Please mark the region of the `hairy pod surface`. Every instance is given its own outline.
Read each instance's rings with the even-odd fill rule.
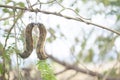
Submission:
[[[26,48],[23,53],[19,54],[21,58],[25,59],[25,58],[29,57],[33,50],[33,45],[32,32],[33,27],[37,26],[39,30],[39,36],[37,44],[36,53],[37,53],[37,57],[41,60],[45,60],[47,57],[47,55],[45,53],[44,47],[46,39],[47,31],[44,25],[40,23],[31,23],[27,25],[25,32],[25,36]]]
[[[25,30],[25,47],[26,45],[25,49],[26,48],[22,54],[19,54],[21,58],[25,58],[29,57],[33,50],[33,43],[32,34],[32,30],[34,26],[34,23],[29,23],[31,24],[28,24]]]
[[[45,53],[44,47],[46,39],[47,31],[44,25],[39,23],[38,22],[37,26],[39,30],[39,38],[37,44],[37,48],[36,49],[37,55],[40,60],[43,60],[47,58],[47,55]]]

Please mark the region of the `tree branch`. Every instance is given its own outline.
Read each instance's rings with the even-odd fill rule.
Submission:
[[[99,73],[88,70],[83,69],[75,65],[71,65],[67,63],[61,61],[57,59],[51,55],[48,55],[49,57],[50,58],[54,61],[64,66],[68,69],[71,69],[77,71],[75,72],[79,72],[90,75],[91,76],[95,76],[99,78],[97,79],[104,79],[102,78],[106,77],[105,80],[120,80],[120,78],[115,78],[108,76],[107,77]]]
[[[55,75],[58,75],[70,69],[65,69],[59,72],[55,73]]]
[[[73,20],[86,23],[86,24],[90,24],[103,29],[110,31],[119,35],[120,35],[120,32],[116,31],[105,26],[100,25],[93,22],[91,22],[85,19],[81,18],[76,18],[63,15],[59,13],[46,11],[41,10],[37,9],[29,9],[25,7],[24,8],[22,7],[17,7],[6,5],[0,5],[0,7],[9,8],[15,9],[26,10],[32,12],[40,12],[46,14],[50,14],[62,17],[64,17],[64,18]]]

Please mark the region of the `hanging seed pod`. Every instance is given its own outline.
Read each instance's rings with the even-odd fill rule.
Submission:
[[[21,58],[25,58],[29,57],[33,50],[33,43],[32,34],[32,30],[34,26],[34,23],[31,23],[27,25],[25,32],[25,47],[26,45],[25,49],[26,48],[23,53],[19,54]]]
[[[44,25],[40,23],[39,23],[37,24],[36,24],[39,30],[39,39],[38,39],[36,51],[37,55],[40,60],[45,60],[47,57],[47,55],[46,55],[44,47],[46,39],[47,31]]]
[[[47,57],[46,53],[45,52],[44,47],[46,39],[47,31],[44,25],[40,23],[31,23],[27,25],[25,32],[25,36],[26,48],[23,53],[20,54],[19,52],[20,57],[24,59],[28,57],[29,57],[33,50],[33,45],[32,32],[33,27],[37,26],[39,30],[39,38],[37,44],[36,52],[39,59],[41,60],[45,60]]]

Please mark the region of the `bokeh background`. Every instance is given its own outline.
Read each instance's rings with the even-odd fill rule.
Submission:
[[[36,66],[38,61],[35,50],[39,32],[36,26],[32,32],[34,41],[34,49],[31,55],[26,59],[21,59],[17,53],[19,52],[23,52],[25,48],[25,36],[24,32],[27,25],[32,22],[36,23],[40,23],[44,24],[47,30],[47,36],[45,46],[45,50],[49,57],[46,62],[51,65],[55,75],[58,80],[115,80],[120,80],[120,41],[120,36],[119,38],[120,32],[120,5],[120,0],[23,0],[0,0],[0,56],[0,71],[1,77],[5,68],[5,72],[10,75],[8,76],[9,80],[23,80],[19,77],[25,77],[25,80],[41,80],[39,71]],[[26,6],[27,10],[23,10]],[[35,11],[29,11],[33,9]],[[21,72],[22,76],[19,74]],[[81,19],[85,21],[81,21]],[[16,9],[21,8],[23,9]],[[4,68],[3,67],[4,64]]]

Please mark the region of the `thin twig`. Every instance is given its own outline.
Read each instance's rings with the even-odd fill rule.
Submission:
[[[55,75],[58,75],[68,70],[70,70],[66,68],[66,69],[63,70],[59,72],[55,73]]]
[[[60,3],[56,0],[55,0],[59,6],[61,6],[63,9],[58,13],[60,13],[65,10],[71,10],[72,11],[79,17],[86,20],[91,20],[86,18],[85,18],[80,15],[74,10],[70,8],[67,8]]]
[[[49,4],[55,2],[55,0],[50,1],[43,3],[45,2],[40,2],[40,0],[37,1],[37,2],[32,5],[32,7],[36,5],[45,4]]]
[[[46,14],[50,14],[62,17],[64,17],[64,18],[73,20],[86,23],[86,24],[90,24],[103,29],[110,31],[119,35],[120,35],[120,32],[117,31],[109,28],[105,26],[100,25],[93,22],[91,22],[87,20],[85,20],[79,17],[80,18],[75,18],[63,15],[59,13],[46,11],[41,10],[37,9],[29,9],[25,7],[24,8],[20,7],[16,7],[7,5],[0,5],[0,7],[9,8],[15,9],[14,8],[16,9],[25,10],[32,12],[37,12],[35,11],[40,12]]]
[[[6,68],[5,64],[6,60],[4,56],[6,45],[7,47],[7,42],[9,38],[9,36],[17,21],[19,19],[23,12],[22,11],[14,21],[13,25],[12,26],[8,32],[8,34],[5,40],[5,44],[3,50],[4,50],[2,55],[3,57],[3,77],[4,79],[2,80],[5,80],[5,74],[6,70],[5,66]],[[15,19],[15,14],[14,17]]]
[[[3,21],[13,17],[15,15],[12,15],[7,17],[1,18],[0,17],[0,21]],[[17,15],[16,14],[16,16],[17,16]]]
[[[46,2],[41,2],[38,0],[40,3],[41,4],[49,4],[54,2],[55,0],[50,1]]]
[[[18,19],[19,19],[23,12],[21,12],[15,20],[11,28],[9,29],[8,34],[5,40],[4,50],[5,50],[7,43],[7,41],[11,32],[15,25]]]
[[[76,76],[78,73],[79,72],[75,72],[75,73],[69,76],[66,80],[69,80]]]
[[[26,0],[28,7],[28,8],[33,9],[31,4],[29,0]]]

